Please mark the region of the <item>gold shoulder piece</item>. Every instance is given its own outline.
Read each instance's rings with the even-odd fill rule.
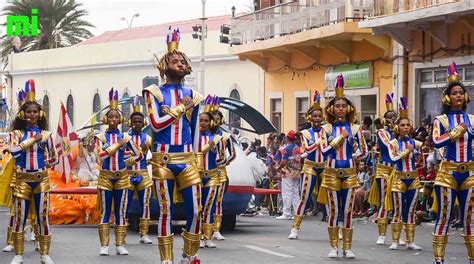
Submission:
[[[447,115],[441,115],[434,118],[437,119],[438,119],[445,130],[449,129],[449,121]]]
[[[42,131],[41,133],[42,137],[42,141],[47,141],[52,134],[52,132],[48,131]]]
[[[164,97],[159,87],[154,84],[153,84],[149,86],[145,88],[144,87],[144,91],[148,91],[149,92],[157,99],[159,103],[163,103],[164,101]]]
[[[471,127],[474,127],[474,115],[470,114],[468,114],[469,119]]]
[[[99,139],[102,143],[106,143],[106,139],[104,134],[100,133],[95,136],[95,137]]]
[[[351,131],[353,136],[357,135],[360,129],[360,125],[356,124],[352,124],[351,127]]]
[[[325,130],[329,137],[330,136],[332,135],[332,125],[330,124],[326,124],[321,127]]]
[[[308,140],[310,141],[312,140],[310,132],[306,129],[304,130],[301,131],[301,132],[304,137]]]
[[[147,135],[146,138],[145,145],[146,143],[147,148],[151,150],[152,146],[152,139],[151,137]]]
[[[415,148],[418,149],[420,149],[422,147],[423,143],[421,142],[422,141],[414,140],[415,144]]]
[[[194,105],[195,106],[199,105],[202,102],[204,98],[204,96],[195,90],[194,89],[190,89],[192,90],[192,94]]]
[[[231,134],[226,132],[223,132],[222,137],[224,142],[228,142],[226,141],[230,138]]]

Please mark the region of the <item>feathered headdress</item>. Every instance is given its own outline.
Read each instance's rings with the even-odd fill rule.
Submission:
[[[387,93],[386,96],[385,100],[386,108],[387,113],[388,111],[392,111],[394,110],[393,107],[393,99],[394,95],[392,92],[391,94]]]
[[[109,92],[109,95],[110,109],[118,110],[118,91],[116,90],[112,87]]]
[[[407,98],[405,97],[400,97],[399,102],[399,118],[402,119],[408,119],[408,105]]]
[[[176,29],[172,30],[170,25],[168,32],[166,40],[168,49],[168,52],[172,52],[173,51],[178,50],[181,34],[178,27],[178,29]]]
[[[344,79],[342,73],[336,77],[335,84],[335,94],[336,98],[343,98],[344,96]]]
[[[321,103],[321,94],[317,90],[314,92],[313,101],[311,108],[315,110],[319,110],[323,109],[321,107],[320,101]]]
[[[21,108],[21,106],[25,103],[26,99],[26,94],[24,90],[22,88],[18,93],[17,98],[19,107]]]
[[[25,83],[25,87],[24,91],[26,95],[26,102],[34,102],[35,100],[35,93],[36,95],[35,88],[35,84],[34,80],[30,79]]]
[[[457,66],[455,62],[453,62],[448,66],[447,75],[448,73],[448,78],[447,78],[449,83],[455,82],[459,82],[459,72]]]
[[[214,100],[213,96],[209,95],[206,98],[204,108],[204,112],[208,112],[212,111],[213,104]]]
[[[140,96],[139,95],[135,95],[132,101],[132,106],[133,112],[137,112],[141,113],[141,112]]]
[[[218,111],[220,108],[220,98],[218,96],[214,95],[213,103],[212,104],[211,111]]]

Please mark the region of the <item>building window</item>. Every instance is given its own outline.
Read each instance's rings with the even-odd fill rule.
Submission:
[[[271,117],[270,118],[272,123],[278,132],[281,132],[282,130],[282,123],[281,125],[282,119],[282,99],[280,98],[273,98],[275,99],[270,99],[270,113]]]
[[[433,72],[431,71],[423,71],[425,72],[421,72],[421,82],[424,83],[432,83],[433,81]]]
[[[131,112],[130,114],[131,101],[130,103],[125,103],[121,105],[122,114],[124,118],[125,121],[122,124],[122,132],[125,132],[129,130],[128,120],[129,120]],[[129,95],[126,91],[123,95],[122,99],[130,98],[129,97]]]
[[[241,119],[238,115],[231,111],[229,111],[229,125],[232,127],[240,127],[241,125]],[[237,89],[233,89],[230,94],[230,98],[235,99],[240,101],[240,94],[238,90]]]
[[[74,125],[74,103],[72,95],[70,93],[67,98],[67,103],[66,108],[67,114],[71,121],[72,125]]]
[[[465,80],[474,81],[474,68],[466,68],[465,71]]]
[[[308,121],[306,119],[306,112],[309,107],[309,101],[307,97],[298,97],[300,98],[296,98],[296,109],[297,117],[296,116],[297,123],[297,127],[299,131]]]
[[[438,70],[434,72],[434,82],[446,82],[446,75],[447,75],[446,71],[442,70]]]
[[[93,101],[93,114],[97,113],[96,117],[96,121],[102,120],[101,119],[101,113],[99,112],[101,109],[101,105],[100,96],[97,92],[94,96]]]
[[[48,95],[45,95],[43,98],[42,104],[43,110],[45,114],[47,119],[49,120],[50,108],[50,104]]]

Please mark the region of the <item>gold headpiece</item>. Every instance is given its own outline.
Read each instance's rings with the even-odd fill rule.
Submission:
[[[171,30],[171,26],[170,25],[168,32],[166,42],[167,42],[168,52],[172,52],[173,51],[178,50],[180,38],[181,36],[179,29],[177,29]]]

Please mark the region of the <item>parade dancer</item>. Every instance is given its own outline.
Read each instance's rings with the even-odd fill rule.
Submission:
[[[20,110],[13,123],[13,130],[10,134],[10,150],[15,160],[15,178],[14,195],[13,203],[15,216],[13,225],[12,238],[16,255],[12,261],[11,264],[23,263],[24,243],[24,230],[29,211],[34,209],[36,213],[36,220],[39,226],[39,233],[37,237],[40,246],[39,251],[41,255],[41,263],[53,264],[53,262],[49,255],[49,250],[51,242],[51,237],[48,213],[50,204],[49,195],[51,188],[47,169],[52,166],[58,163],[57,153],[51,132],[47,131],[48,125],[45,113],[35,99],[35,84],[33,80],[28,80],[25,85],[26,101],[20,108]]]
[[[324,133],[322,133],[322,152],[327,157],[327,161],[318,199],[322,203],[326,203],[328,210],[328,232],[331,249],[328,256],[331,258],[338,258],[338,237],[339,231],[338,222],[338,217],[340,214],[343,225],[342,230],[342,242],[343,256],[346,258],[355,258],[355,254],[351,251],[353,228],[352,213],[355,188],[360,187],[356,175],[356,166],[353,156],[355,152],[355,148],[359,148],[360,152],[355,158],[356,160],[360,160],[366,157],[368,151],[366,143],[359,125],[354,124],[356,111],[352,102],[344,96],[344,82],[342,74],[337,76],[335,86],[335,97],[325,106],[327,124],[323,125]]]
[[[98,194],[97,198],[101,214],[100,221],[98,225],[99,237],[101,245],[100,251],[100,255],[109,255],[108,245],[109,243],[110,216],[113,203],[115,216],[115,227],[114,225],[116,250],[117,255],[129,255],[128,251],[124,247],[127,228],[126,217],[126,212],[128,201],[128,191],[131,187],[129,176],[125,167],[134,164],[142,158],[138,148],[131,140],[131,136],[121,133],[117,126],[124,122],[121,112],[118,109],[118,92],[112,88],[109,93],[110,108],[102,119],[102,123],[108,125],[107,131],[96,135],[96,147],[101,166],[97,188],[98,188]],[[132,154],[126,161],[125,156],[129,150]]]
[[[222,137],[216,134],[216,126],[214,118],[211,112],[212,107],[215,101],[212,96],[208,95],[206,99],[204,112],[199,115],[199,125],[200,129],[199,138],[196,156],[202,183],[202,229],[203,239],[200,247],[216,248],[216,245],[212,242],[212,238],[214,230],[214,216],[213,207],[217,193],[217,189],[219,184],[218,165],[217,163],[220,156],[219,151]]]
[[[200,232],[201,182],[194,152],[195,142],[199,135],[198,122],[199,105],[203,98],[198,92],[182,86],[184,77],[191,72],[190,61],[185,54],[177,50],[180,37],[179,30],[170,31],[167,36],[168,51],[159,61],[158,68],[161,78],[165,80],[165,84],[161,86],[151,85],[144,89],[144,96],[146,100],[151,127],[153,131],[153,146],[152,155],[153,181],[158,194],[160,210],[158,229],[158,243],[162,264],[173,264],[173,233],[171,233],[171,221],[173,213],[173,197],[181,195],[184,200],[187,220],[186,227],[183,231],[182,235],[184,242],[181,264],[198,262],[197,252],[200,245]]]
[[[148,173],[146,156],[152,145],[152,141],[150,136],[142,132],[143,127],[147,125],[145,118],[140,109],[140,97],[137,95],[133,98],[132,105],[133,112],[130,116],[129,125],[132,129],[128,133],[133,143],[140,148],[141,158],[136,164],[127,167],[130,178],[131,188],[128,193],[128,199],[132,200],[135,193],[138,194],[139,205],[141,212],[139,223],[140,244],[152,244],[152,241],[149,239],[148,234],[150,222],[150,217],[149,204],[152,191],[152,186],[153,184]],[[131,203],[128,203],[129,208]]]
[[[322,178],[322,174],[325,164],[325,158],[321,149],[321,134],[324,133],[321,128],[323,120],[323,111],[320,105],[321,96],[319,92],[315,90],[313,105],[307,110],[306,119],[312,124],[311,128],[301,131],[301,139],[305,152],[307,156],[303,163],[300,200],[295,212],[293,224],[288,239],[297,239],[300,227],[306,206],[313,193],[318,194]]]
[[[387,110],[383,117],[382,123],[384,128],[377,130],[377,143],[379,150],[379,154],[378,161],[376,165],[375,175],[375,179],[372,184],[369,197],[369,203],[377,207],[378,209],[378,216],[377,221],[379,236],[375,244],[381,245],[385,244],[388,219],[388,214],[384,204],[387,188],[388,180],[393,169],[393,164],[389,154],[390,150],[389,146],[389,142],[394,139],[393,131],[393,127],[397,117],[397,113],[393,109],[393,94],[386,94],[386,99],[385,101]]]
[[[411,136],[414,129],[411,121],[408,116],[408,106],[406,97],[401,97],[399,104],[399,117],[394,128],[395,139],[391,140],[389,144],[390,151],[389,152],[390,158],[394,164],[395,168],[395,172],[391,176],[387,189],[387,194],[385,198],[386,205],[386,209],[394,211],[391,223],[392,243],[389,249],[394,250],[398,250],[402,227],[404,225],[406,236],[406,249],[419,250],[423,249],[414,243],[415,229],[415,211],[419,188],[422,188],[419,178],[418,172],[415,164],[416,156],[422,145],[420,141],[414,140]]]
[[[466,113],[465,112],[467,105],[470,101],[470,97],[466,88],[459,80],[459,76],[456,64],[453,62],[448,69],[448,79],[449,83],[447,87],[443,92],[442,105],[442,115],[436,117],[433,126],[433,138],[436,148],[444,148],[444,153],[435,182],[435,191],[438,208],[438,216],[433,234],[433,241],[434,263],[438,264],[444,262],[445,249],[448,242],[448,230],[453,208],[456,198],[458,199],[461,213],[461,218],[464,224],[464,242],[466,246],[468,255],[469,263],[474,263],[474,241],[472,217],[473,212],[472,203],[474,196],[473,192],[474,184],[474,163],[472,153],[472,142],[474,135],[473,127],[474,123],[474,116]]]
[[[224,120],[222,112],[219,110],[220,104],[220,100],[216,95],[215,98],[216,103],[212,105],[214,110],[213,109],[214,120],[216,121],[217,129],[217,134],[222,138],[220,153],[221,157],[218,159],[221,161],[218,166],[219,172],[219,183],[217,191],[217,197],[215,202],[214,217],[214,230],[213,239],[218,240],[225,240],[225,238],[220,232],[222,224],[222,207],[224,195],[227,186],[229,181],[227,173],[227,166],[235,159],[236,155],[234,144],[231,137],[231,133],[226,132],[219,127],[224,124]]]

